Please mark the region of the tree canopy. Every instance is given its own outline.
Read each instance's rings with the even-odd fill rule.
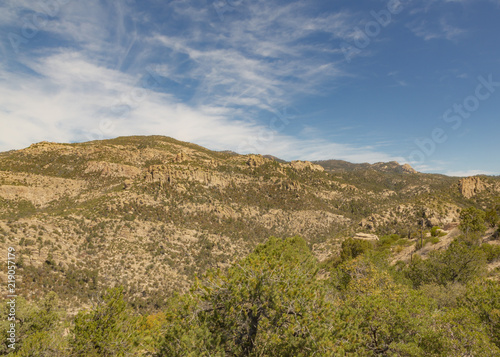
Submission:
[[[57,296],[50,294],[36,303],[19,298],[19,346],[11,356],[193,356],[263,356],[492,356],[500,356],[500,288],[498,283],[485,278],[486,254],[493,250],[457,239],[445,250],[431,252],[426,259],[414,258],[411,262],[391,266],[387,261],[388,247],[349,240],[344,243],[341,256],[332,264],[319,264],[304,239],[297,237],[284,239],[272,237],[246,257],[223,269],[212,269],[199,277],[188,292],[167,298],[165,310],[148,315],[138,316],[124,299],[123,286],[109,289],[95,300],[92,308],[80,311],[75,317],[68,316],[58,307]],[[2,353],[9,353],[6,345],[1,345]]]

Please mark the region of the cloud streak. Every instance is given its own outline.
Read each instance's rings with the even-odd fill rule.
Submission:
[[[183,140],[199,143],[214,149],[237,149],[243,141],[250,141],[271,129],[259,123],[233,119],[235,110],[219,106],[189,106],[180,102],[172,95],[137,86],[137,77],[96,64],[78,52],[62,51],[32,63],[25,63],[40,76],[8,73],[1,67],[0,104],[0,116],[4,124],[0,150],[25,147],[34,142],[45,140],[72,142],[139,134],[145,135],[162,133]],[[378,161],[392,158],[367,148],[336,144],[315,140],[299,140],[274,130],[272,140],[261,141],[254,149],[263,153],[272,153],[289,159],[306,157],[312,159],[338,157],[355,161]],[[113,110],[121,107],[128,108],[122,112]]]

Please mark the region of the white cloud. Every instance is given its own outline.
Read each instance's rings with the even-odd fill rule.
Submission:
[[[451,41],[455,41],[466,33],[466,31],[448,23],[447,19],[441,18],[438,24],[433,23],[425,19],[423,20],[418,20],[408,24],[408,27],[416,36],[421,37],[426,41],[436,39],[445,39]]]
[[[340,144],[315,138],[299,139],[285,134],[277,113],[291,106],[297,97],[318,93],[322,83],[345,75],[339,63],[342,56],[335,43],[320,46],[309,41],[310,34],[321,34],[337,41],[353,36],[353,20],[350,14],[342,12],[331,15],[308,14],[310,7],[300,1],[276,8],[267,2],[245,2],[239,16],[226,16],[223,22],[210,18],[210,11],[187,6],[178,2],[171,3],[170,8],[191,23],[185,34],[179,35],[157,26],[155,33],[138,32],[133,21],[145,21],[148,16],[134,13],[123,3],[105,3],[95,0],[83,2],[69,2],[58,9],[57,17],[50,18],[43,30],[66,47],[27,48],[15,58],[25,69],[14,73],[5,66],[0,67],[0,119],[2,126],[0,137],[0,150],[18,149],[43,140],[66,142],[93,140],[124,135],[161,134],[206,146],[213,149],[271,154],[288,159],[321,159],[336,158],[359,162],[402,160],[380,152],[369,146]],[[149,76],[150,65],[154,66],[157,75],[166,77],[191,93],[190,100],[183,100],[178,91],[154,86],[145,88],[141,87],[141,79]],[[28,10],[37,11],[35,1],[16,2],[15,14]],[[259,117],[264,110],[268,115]],[[7,21],[3,15],[0,21]]]
[[[462,177],[466,177],[480,175],[494,175],[496,174],[488,171],[480,170],[465,170],[463,171],[445,171],[444,174],[448,176]]]
[[[2,126],[0,150],[26,147],[32,143],[45,140],[63,142],[82,141],[126,135],[164,134],[182,140],[195,142],[213,149],[231,149],[235,151],[269,153],[288,159],[301,158],[313,159],[340,158],[357,162],[366,162],[386,161],[398,159],[366,147],[359,147],[328,142],[324,140],[302,140],[285,135],[279,130],[282,123],[273,123],[273,118],[266,124],[233,119],[235,110],[218,106],[206,106],[192,107],[178,102],[170,95],[135,86],[136,78],[118,71],[98,65],[79,53],[63,51],[26,65],[44,75],[34,76],[23,74],[12,74],[0,67],[0,119]],[[117,109],[127,106],[124,116]]]
[[[327,80],[345,75],[339,63],[343,55],[334,43],[330,47],[315,45],[306,40],[312,34],[326,34],[334,39],[352,36],[353,26],[351,16],[343,11],[332,15],[307,16],[307,5],[297,2],[278,7],[266,2],[244,2],[238,9],[245,15],[239,17],[226,14],[222,22],[217,17],[212,25],[213,30],[202,32],[197,24],[210,22],[209,13],[196,11],[191,16],[190,11],[182,10],[183,16],[190,16],[193,24],[188,33],[178,37],[159,33],[150,41],[158,43],[175,53],[187,55],[194,65],[186,75],[190,78],[197,78],[201,83],[197,89],[196,99],[201,100],[208,98],[211,103],[216,102],[223,105],[241,105],[245,103],[267,110],[291,101],[299,94],[319,94],[318,87]]]

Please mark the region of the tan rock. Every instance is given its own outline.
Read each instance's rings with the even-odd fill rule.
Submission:
[[[77,196],[86,186],[85,182],[80,180],[65,179],[54,177],[47,178],[39,175],[15,174],[9,174],[4,172],[0,172],[0,180],[9,184],[0,185],[0,197],[10,200],[27,200],[38,206],[44,206],[51,201],[56,200],[64,196],[71,197]]]
[[[258,167],[262,165],[266,162],[266,159],[260,155],[250,155],[246,163],[247,163],[248,166],[253,167]]]
[[[53,151],[58,150],[63,152],[67,151],[71,151],[74,149],[72,146],[53,142],[43,141],[42,142],[36,143],[33,144],[28,147],[27,150],[37,152],[42,152]]]
[[[402,169],[403,173],[414,174],[419,173],[408,164],[404,164],[403,166],[402,164]]]
[[[207,162],[207,163],[210,168],[217,168],[218,166],[218,162],[216,160],[212,159]]]
[[[282,189],[288,191],[299,191],[301,188],[301,186],[299,182],[294,181],[290,180],[286,180],[284,181],[280,180],[278,184],[281,190]]]
[[[145,181],[150,183],[157,182],[162,186],[166,184],[172,184],[179,180],[195,181],[209,186],[225,186],[229,185],[230,181],[221,175],[213,172],[198,168],[190,168],[189,165],[187,169],[178,169],[174,167],[166,165],[153,165],[144,170],[143,177]]]
[[[85,173],[99,173],[103,176],[116,177],[134,177],[140,174],[141,170],[138,168],[133,166],[113,163],[107,162],[96,161],[92,161],[88,163]]]
[[[483,191],[487,188],[487,185],[478,177],[468,177],[460,180],[458,184],[459,190],[462,195],[467,198],[470,198]]]
[[[189,158],[184,152],[179,152],[174,160],[177,163],[181,163],[190,159]]]
[[[176,191],[179,193],[181,193],[181,194],[186,192],[187,190],[185,186],[183,185],[179,185],[176,187]]]
[[[164,165],[150,165],[144,173],[143,176],[146,182],[150,183],[157,182],[161,185],[168,183],[172,183],[174,180],[174,175],[172,170],[168,167]]]
[[[379,238],[378,236],[374,234],[364,233],[359,233],[359,232],[355,234],[354,239],[367,240],[379,240]]]
[[[359,191],[358,188],[352,185],[348,184],[340,184],[339,188],[344,189],[350,191]]]
[[[290,165],[292,168],[298,171],[310,170],[313,171],[324,171],[324,169],[321,165],[314,164],[308,161],[303,161],[298,160],[290,162]]]
[[[8,185],[4,185],[0,187],[0,197],[10,200],[15,200],[24,199],[32,202],[36,205],[42,205],[46,203],[56,197],[49,189],[41,187],[32,187],[20,186]]]
[[[132,185],[133,181],[129,179],[125,180],[123,185],[123,189],[126,190],[130,189],[130,188]]]

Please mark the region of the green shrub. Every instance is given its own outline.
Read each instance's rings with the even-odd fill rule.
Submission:
[[[123,287],[109,289],[95,307],[89,312],[80,311],[75,318],[73,332],[74,336],[70,343],[73,351],[73,356],[123,356],[128,355],[133,344],[135,336],[134,334],[135,320],[123,299]]]
[[[409,265],[405,273],[407,278],[410,279],[415,287],[425,284],[433,284],[446,285],[449,283],[466,283],[478,277],[483,275],[486,269],[486,261],[485,254],[476,246],[472,246],[464,242],[456,240],[444,251],[434,251],[430,252],[428,259],[424,260],[416,256]]]
[[[488,333],[493,343],[500,348],[500,285],[495,281],[484,280],[474,284],[469,285],[466,295],[461,300],[461,304],[472,311],[481,319],[488,329]]]
[[[407,238],[402,238],[398,240],[397,240],[395,244],[399,246],[407,246],[411,244],[410,240]]]
[[[443,230],[440,227],[436,226],[433,227],[432,227],[430,232],[432,237],[441,237],[446,235],[446,233],[442,231]]]
[[[490,263],[496,260],[500,259],[500,245],[493,245],[487,243],[483,244],[482,244],[480,248],[484,253],[486,257],[487,262]]]
[[[485,220],[487,224],[491,227],[495,227],[498,224],[499,218],[497,211],[494,209],[490,209],[492,210],[488,210],[485,215]]]
[[[477,240],[481,234],[483,234],[486,230],[485,219],[486,215],[485,212],[474,207],[470,207],[466,209],[463,209],[460,213],[460,223],[458,228],[465,234],[465,240],[473,242]]]
[[[432,237],[437,237],[439,233],[440,227],[436,226],[434,226],[432,227],[430,232]]]
[[[397,234],[390,234],[392,235],[388,235],[382,236],[378,242],[378,245],[381,247],[389,247],[399,241],[401,237]]]
[[[342,248],[340,256],[342,262],[344,261],[355,258],[360,255],[369,250],[373,249],[373,242],[364,240],[350,238],[342,242]]]
[[[37,302],[29,302],[20,296],[16,300],[16,351],[15,356],[23,357],[36,356],[62,356],[65,348],[66,341],[59,336],[63,333],[60,321],[63,317],[63,313],[58,307],[58,296],[53,292],[49,292],[45,297]],[[2,343],[0,343],[0,354],[4,355],[10,352],[7,342],[7,332],[9,323],[7,316],[9,306],[6,301],[2,303],[2,308],[0,314],[0,335],[2,339]]]
[[[440,241],[439,237],[435,236],[433,236],[426,238],[424,241],[424,247],[427,243],[436,244],[440,242]]]
[[[161,344],[159,356],[304,356],[304,351],[309,351],[308,355],[324,355],[331,350],[331,341],[325,333],[327,326],[322,327],[329,318],[316,277],[317,263],[303,239],[296,237],[284,240],[271,237],[268,242],[257,247],[251,255],[234,265],[226,272],[210,271],[204,276],[203,281],[197,281],[191,292],[182,299],[172,302],[170,309],[166,312],[167,326]]]

